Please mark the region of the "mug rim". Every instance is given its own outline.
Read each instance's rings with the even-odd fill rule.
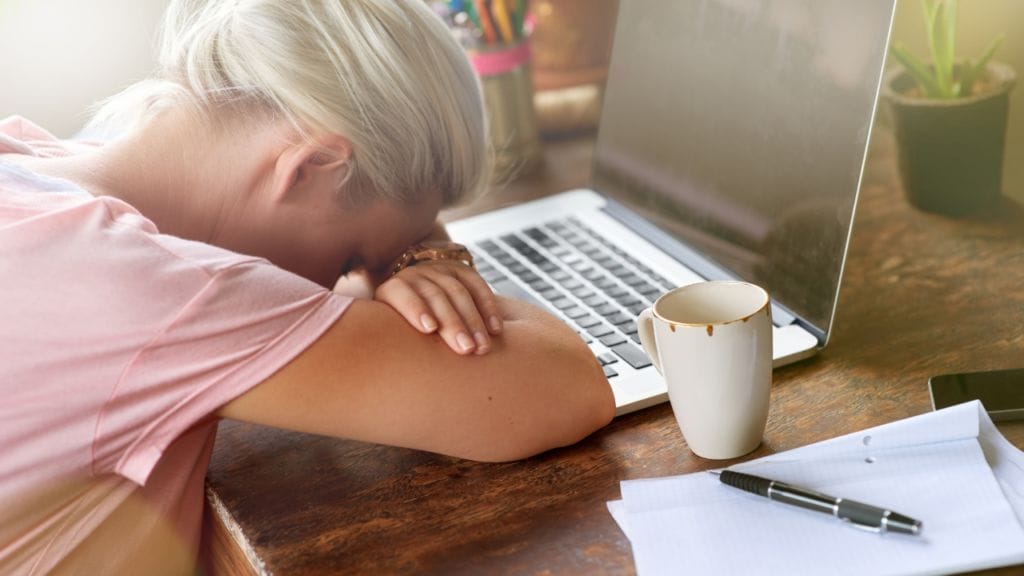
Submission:
[[[746,322],[769,306],[771,301],[770,296],[764,288],[756,284],[739,280],[708,280],[677,287],[661,295],[650,307],[651,314],[660,320],[666,323],[680,326],[691,327],[721,326],[738,322]],[[726,285],[741,285],[755,288],[764,299],[763,303],[754,311],[742,317],[726,320],[710,322],[683,322],[666,318],[658,312],[658,306],[664,298],[692,287],[707,285],[707,284]]]

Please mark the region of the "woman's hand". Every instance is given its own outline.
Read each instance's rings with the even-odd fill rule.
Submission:
[[[422,262],[404,269],[380,284],[375,291],[374,299],[388,304],[396,310],[414,327],[424,333],[438,332],[451,349],[460,354],[485,354],[491,349],[491,337],[502,332],[502,320],[494,294],[487,284],[474,269],[460,262],[440,261]]]

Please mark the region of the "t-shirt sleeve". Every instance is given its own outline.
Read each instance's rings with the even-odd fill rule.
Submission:
[[[197,423],[210,417],[216,410],[274,374],[313,343],[339,318],[352,300],[259,260],[250,260],[219,270],[130,362],[99,417],[94,445],[94,472],[112,471],[142,485],[170,442]]]

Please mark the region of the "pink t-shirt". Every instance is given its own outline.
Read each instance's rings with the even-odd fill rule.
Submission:
[[[216,410],[273,374],[306,348],[339,318],[351,300],[256,258],[160,233],[153,224],[127,203],[111,197],[95,197],[71,183],[33,173],[0,159],[0,573],[46,573],[132,501],[181,538],[182,548],[195,555],[201,523],[203,485],[217,424]],[[47,156],[74,154],[72,147],[21,118],[0,120],[0,151]],[[124,550],[130,550],[135,532],[124,533]]]

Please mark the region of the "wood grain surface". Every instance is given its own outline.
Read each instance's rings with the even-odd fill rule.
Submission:
[[[208,478],[208,490],[223,506],[222,515],[208,518],[208,546],[215,559],[213,573],[239,573],[245,546],[258,560],[244,569],[278,575],[381,573],[452,574],[634,574],[630,545],[605,508],[605,501],[618,498],[620,480],[687,473],[724,464],[701,459],[688,451],[667,403],[619,418],[581,443],[512,464],[481,464],[414,451],[306,435],[226,421],[221,426]],[[970,219],[954,220],[913,210],[902,197],[890,135],[878,130],[872,143],[831,343],[814,358],[775,371],[768,427],[763,444],[747,460],[929,411],[926,381],[933,374],[1024,366],[1024,213],[1010,202]],[[591,139],[546,143],[546,168],[533,177],[495,191],[472,209],[447,212],[449,218],[586,184],[592,150]],[[1017,447],[1024,447],[1024,422],[1000,424],[999,428]],[[1021,573],[1019,567],[985,572],[992,574]]]

